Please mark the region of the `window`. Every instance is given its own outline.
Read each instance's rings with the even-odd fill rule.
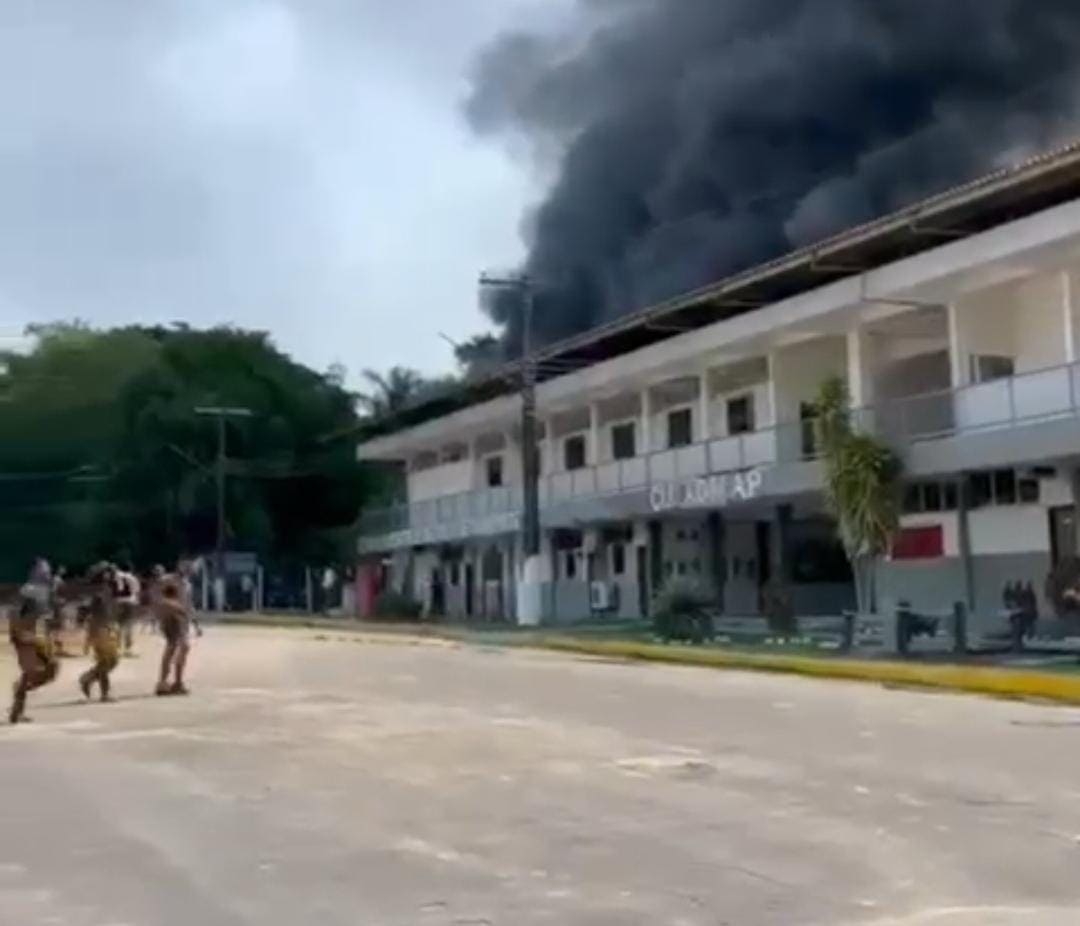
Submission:
[[[944,486],[944,510],[949,511],[955,511],[958,507],[958,493],[956,483],[952,482],[947,482]]]
[[[976,384],[989,382],[1014,376],[1015,364],[1012,357],[997,355],[971,355],[970,360],[970,367],[971,381]]]
[[[1011,505],[1016,503],[1017,495],[1016,473],[1013,469],[995,471],[993,476],[995,505]]]
[[[616,576],[621,576],[625,575],[626,569],[626,546],[622,543],[617,543],[611,546],[611,558],[612,574]]]
[[[901,511],[905,514],[930,513],[957,510],[957,488],[955,482],[945,482],[919,482],[909,483],[904,486]]]
[[[1038,504],[1040,500],[1040,484],[1038,479],[1034,478],[1025,478],[1019,480],[1017,484],[1019,501],[1022,504]]]
[[[612,458],[616,460],[630,459],[636,456],[636,430],[633,421],[611,427]]]
[[[972,474],[970,481],[970,501],[972,509],[993,503],[993,484],[990,475],[986,473]]]
[[[692,410],[688,408],[671,411],[668,415],[668,448],[675,448],[689,445],[693,442],[692,429]]]
[[[502,456],[493,456],[487,458],[485,462],[486,476],[486,482],[487,486],[493,488],[503,486],[503,460]]]
[[[564,468],[568,471],[577,470],[586,467],[586,440],[584,435],[575,435],[565,439],[563,446],[564,456]]]
[[[923,489],[923,505],[926,512],[938,512],[942,510],[942,495],[941,486],[936,483],[927,483]]]
[[[577,572],[577,550],[569,550],[564,552],[564,575],[567,580],[572,580],[576,578]]]
[[[729,399],[726,404],[727,432],[730,436],[751,432],[755,429],[753,399],[752,395],[745,395]]]

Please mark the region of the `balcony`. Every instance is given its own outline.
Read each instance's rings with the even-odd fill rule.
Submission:
[[[855,411],[855,426],[881,434],[900,451],[963,435],[987,433],[1055,421],[1072,422],[1080,410],[1080,363],[1027,373],[982,384],[914,396]],[[813,422],[803,421],[565,472],[542,475],[539,488],[541,510],[646,490],[655,483],[674,482],[704,476],[809,462],[816,458]],[[469,535],[516,530],[521,508],[521,487],[505,487],[456,495],[364,514],[360,522],[361,535],[386,540],[399,533],[404,544],[463,539]],[[1074,435],[1075,450],[1080,452],[1080,435]],[[1025,442],[1024,451],[1035,451]],[[969,463],[977,468],[979,459]]]
[[[1080,364],[1071,364],[1029,372],[984,383],[910,397],[859,411],[858,416],[863,425],[902,445],[972,433],[1002,429],[1072,417],[1080,410]]]

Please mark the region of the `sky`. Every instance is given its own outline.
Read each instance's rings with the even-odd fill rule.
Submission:
[[[521,217],[538,195],[535,176],[504,147],[476,137],[461,112],[476,51],[503,29],[553,16],[560,0],[4,0],[0,4],[0,342],[11,339],[29,322],[79,318],[100,326],[181,321],[200,326],[224,323],[270,331],[279,346],[318,370],[342,362],[355,384],[361,369],[403,364],[432,374],[453,368],[451,349],[439,332],[458,340],[490,327],[478,308],[475,283],[480,270],[512,266],[522,258]]]

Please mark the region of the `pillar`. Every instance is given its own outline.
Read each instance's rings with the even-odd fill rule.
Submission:
[[[601,462],[600,445],[599,409],[597,403],[593,402],[589,404],[589,445],[587,457],[595,467]]]
[[[641,426],[642,455],[649,455],[653,450],[653,445],[651,433],[652,421],[651,387],[647,386],[642,391],[641,405],[642,411],[642,428]]]
[[[951,375],[951,384],[953,388],[958,388],[964,385],[965,381],[963,342],[961,329],[960,308],[956,303],[950,303],[947,307],[948,335]]]
[[[704,442],[709,440],[711,436],[711,407],[709,381],[709,371],[705,370],[699,374],[699,408],[698,415],[700,422],[697,434],[697,442]]]
[[[970,498],[966,474],[961,473],[957,483],[957,503],[958,541],[963,581],[963,598],[969,616],[973,614],[975,607],[975,592],[969,516]]]
[[[847,385],[852,407],[858,409],[871,404],[872,400],[870,393],[869,371],[867,367],[867,346],[864,333],[860,327],[855,328],[847,333]]]
[[[1071,275],[1067,269],[1060,273],[1060,284],[1062,299],[1062,303],[1064,334],[1064,342],[1066,363],[1071,364],[1075,363],[1077,359],[1077,347],[1074,327],[1073,300],[1073,283]]]
[[[776,506],[773,527],[774,533],[772,575],[780,586],[787,587],[792,583],[793,569],[791,545],[791,525],[793,509],[789,503]]]
[[[708,529],[711,571],[712,580],[715,588],[717,601],[722,612],[726,612],[725,591],[727,576],[726,522],[721,512],[713,510],[708,516]]]
[[[648,596],[650,603],[662,587],[664,582],[663,563],[663,526],[661,521],[653,520],[648,523],[649,579],[648,587],[649,591]]]

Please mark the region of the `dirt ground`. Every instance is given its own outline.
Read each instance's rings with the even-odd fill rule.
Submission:
[[[211,627],[195,648],[190,698],[151,697],[159,637],[139,635],[139,657],[124,661],[116,674],[117,705],[84,704],[74,685],[83,660],[66,660],[58,682],[32,698],[33,724],[0,730],[0,923],[24,926],[203,926],[571,924],[980,926],[1080,923],[1080,711],[750,674],[612,662],[443,642],[298,631]],[[14,668],[7,652],[0,656],[0,682],[7,692]]]

